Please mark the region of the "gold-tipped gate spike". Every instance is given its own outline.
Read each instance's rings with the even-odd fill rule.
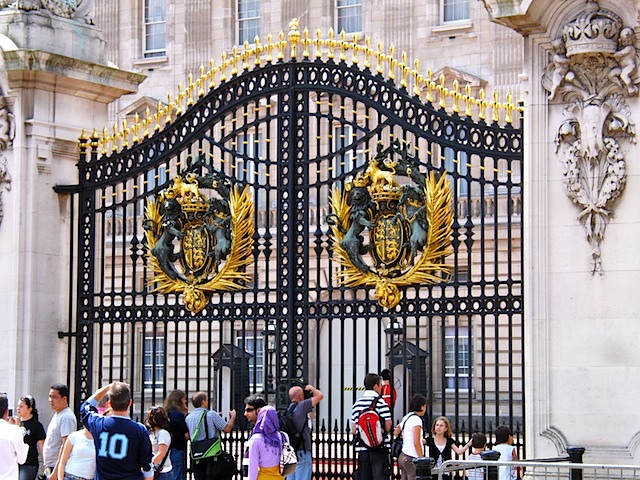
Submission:
[[[385,53],[382,41],[377,43],[377,49],[372,49],[372,39],[368,36],[361,37],[357,32],[348,40],[344,29],[337,38],[334,29],[330,27],[325,38],[320,28],[316,30],[314,39],[308,28],[301,29],[299,20],[294,18],[290,21],[288,35],[281,30],[276,41],[270,33],[265,44],[261,44],[259,36],[255,35],[253,45],[246,41],[240,46],[234,45],[230,53],[221,51],[221,63],[217,66],[213,57],[209,62],[209,68],[206,72],[204,65],[200,65],[198,76],[189,71],[187,84],[179,83],[175,93],[168,95],[168,103],[165,108],[158,102],[157,111],[153,115],[147,111],[142,120],[139,114],[132,125],[127,125],[119,132],[117,124],[113,135],[99,135],[101,151],[105,155],[109,150],[109,144],[116,151],[149,136],[152,122],[154,132],[171,123],[198,99],[206,96],[207,82],[209,91],[228,80],[227,75],[236,76],[240,73],[238,62],[242,62],[242,71],[249,71],[251,67],[260,68],[263,60],[267,63],[273,63],[276,48],[278,61],[284,61],[286,53],[293,59],[309,59],[313,54],[316,59],[322,59],[326,50],[326,58],[332,62],[337,55],[341,61],[356,66],[363,62],[363,69],[372,70],[372,56],[376,59],[375,73],[394,81],[399,78],[399,86],[407,90],[412,86],[411,92],[418,100],[425,91],[425,102],[435,104],[434,91],[438,92],[438,104],[440,108],[473,118],[476,106],[479,120],[487,120],[487,106],[492,109],[491,121],[495,123],[502,121],[507,124],[513,124],[513,112],[523,113],[523,99],[513,102],[513,93],[507,92],[505,101],[501,102],[497,91],[493,92],[492,99],[487,99],[485,90],[480,90],[477,98],[472,95],[471,84],[462,88],[457,79],[449,89],[442,75],[434,81],[431,68],[424,76],[419,73],[420,61],[415,59],[412,66],[408,64],[407,53],[403,51],[399,58],[395,57],[395,45],[390,45]]]

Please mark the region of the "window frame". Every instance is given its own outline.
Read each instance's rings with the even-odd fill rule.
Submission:
[[[443,375],[445,383],[445,389],[448,391],[466,391],[471,392],[473,389],[473,338],[470,334],[469,326],[450,326],[445,328],[443,342]]]
[[[151,60],[167,56],[167,25],[166,0],[144,0],[143,7],[143,30],[142,55],[144,59]],[[157,8],[157,4],[162,4],[163,14],[161,21],[156,19],[151,20],[151,15],[147,15],[151,9]],[[148,41],[150,37],[157,38],[162,38],[162,48],[149,48]],[[161,33],[156,32],[150,33],[149,28],[163,24],[164,28]]]
[[[237,45],[244,45],[245,41],[250,45],[254,45],[255,41],[255,37],[261,35],[261,20],[262,10],[260,1],[255,2],[259,8],[257,10],[258,16],[252,16],[242,17],[243,11],[241,8],[241,4],[247,4],[255,0],[239,0],[236,2],[237,34]],[[243,30],[243,23],[250,23],[255,21],[255,24]],[[255,34],[251,35],[251,33],[242,34],[244,32],[251,32],[255,30]],[[249,10],[244,10],[244,12],[252,12]]]
[[[335,19],[336,31],[339,35],[344,30],[346,34],[363,33],[363,0],[336,0],[335,4]],[[345,19],[358,18],[359,16],[359,29],[344,28],[345,24],[341,24],[341,20],[344,21]],[[348,15],[342,18],[340,13],[352,9],[359,9],[359,14],[353,15]],[[352,1],[358,3],[346,5],[340,5],[341,1]]]
[[[247,362],[248,368],[248,383],[249,391],[255,392],[262,391],[266,388],[265,373],[265,361],[267,353],[266,350],[266,340],[264,335],[260,334],[252,335],[247,331],[245,334],[236,336],[235,343],[237,347],[252,355],[251,360]],[[248,348],[248,343],[254,348]]]
[[[166,363],[166,340],[163,333],[158,333],[142,332],[142,375],[141,379],[142,389],[146,391],[159,390],[163,390],[165,385]],[[155,383],[154,380],[154,370],[155,372]],[[148,341],[153,343],[148,345]]]
[[[470,0],[440,0],[440,25],[448,25],[465,24],[471,22],[471,4]],[[447,11],[449,8],[453,10],[460,7],[460,5],[463,5],[463,9],[466,3],[467,14],[466,18],[459,17],[452,19],[448,20],[446,19]]]

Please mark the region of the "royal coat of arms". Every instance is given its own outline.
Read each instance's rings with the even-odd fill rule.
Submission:
[[[181,292],[186,308],[196,314],[204,309],[214,291],[235,291],[244,288],[251,278],[245,268],[251,261],[252,238],[254,233],[253,213],[254,209],[248,186],[242,188],[230,178],[210,166],[202,165],[209,169],[206,175],[197,175],[192,171],[184,172],[171,180],[170,185],[147,204],[144,223],[148,264],[155,274],[150,284],[156,286],[152,291],[162,293]],[[216,196],[206,197],[205,191],[213,192]]]
[[[344,191],[335,188],[331,196],[332,213],[327,217],[333,240],[333,257],[343,267],[338,273],[339,282],[346,286],[364,286],[375,287],[375,295],[380,306],[394,308],[401,300],[400,288],[412,285],[437,283],[447,279],[453,267],[444,263],[444,259],[452,253],[451,238],[453,217],[452,194],[448,178],[433,171],[426,174],[420,171],[418,160],[408,153],[408,146],[395,141],[386,149],[380,145],[376,155],[369,163],[366,169],[345,185]],[[397,181],[397,177],[404,177],[408,180],[401,186]],[[368,231],[368,241],[364,238]]]

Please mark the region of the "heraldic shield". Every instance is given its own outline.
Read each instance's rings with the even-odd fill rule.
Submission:
[[[254,233],[253,214],[254,208],[248,186],[242,188],[223,173],[205,165],[209,172],[203,176],[193,173],[203,164],[197,161],[191,168],[172,179],[168,187],[146,204],[144,224],[148,264],[155,274],[150,284],[155,285],[154,292],[167,293],[177,292],[182,294],[185,307],[193,313],[198,313],[204,309],[215,291],[234,291],[242,289],[251,278],[246,272],[246,267],[251,261],[252,237]],[[202,192],[211,191],[217,196],[208,197]]]
[[[452,253],[451,238],[453,217],[452,192],[447,176],[433,171],[426,173],[420,172],[418,160],[408,153],[408,146],[395,141],[387,148],[379,147],[376,155],[369,163],[366,169],[345,185],[344,192],[336,189],[331,194],[331,214],[326,218],[331,227],[334,259],[343,267],[338,273],[338,281],[345,286],[366,286],[375,287],[375,295],[380,305],[387,308],[394,308],[401,300],[400,288],[412,285],[437,283],[448,280],[452,267],[444,262],[446,257]],[[401,185],[396,181],[396,177],[405,177],[414,183]],[[368,243],[364,238],[368,232]]]

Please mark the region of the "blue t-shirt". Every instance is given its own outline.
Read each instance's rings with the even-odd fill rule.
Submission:
[[[96,471],[95,480],[140,480],[153,477],[152,460],[152,448],[147,429],[142,424],[135,422],[128,417],[114,415],[108,416],[103,416],[97,413],[95,400],[83,402],[81,409],[81,419],[84,426],[92,433],[96,450]]]

